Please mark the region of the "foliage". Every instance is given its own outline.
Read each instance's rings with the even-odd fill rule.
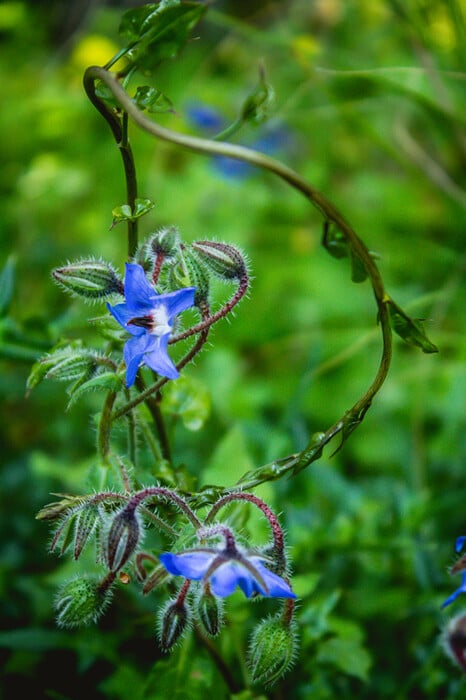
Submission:
[[[455,557],[454,538],[464,533],[465,382],[464,215],[464,18],[457,0],[349,0],[201,4],[166,0],[122,12],[98,9],[61,45],[56,38],[61,6],[17,1],[0,6],[4,61],[0,68],[7,108],[0,115],[3,144],[0,300],[0,357],[2,364],[2,627],[0,639],[5,696],[127,698],[200,697],[215,688],[216,697],[234,699],[459,697],[464,680],[443,649],[461,666],[464,641],[461,595],[445,571]],[[195,286],[194,308],[183,311],[167,342],[168,355],[182,372],[179,379],[154,378],[147,366],[128,388],[122,350],[129,337],[105,308],[123,302],[123,269],[128,260],[143,267],[161,295]],[[290,582],[299,602],[260,599],[253,605],[238,591],[225,602],[200,586],[195,595],[157,563],[161,551],[190,552],[207,547],[218,572],[233,571],[239,586],[268,595],[267,576]],[[181,136],[183,147],[151,136],[146,120]],[[48,545],[61,559],[47,554],[47,525],[56,526]],[[460,552],[451,573],[464,574]],[[139,189],[131,187],[133,155]],[[281,526],[285,528],[287,547],[280,546]],[[221,509],[223,530],[214,529]],[[131,96],[123,105],[120,86]]]

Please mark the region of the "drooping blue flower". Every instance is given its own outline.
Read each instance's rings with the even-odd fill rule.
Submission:
[[[443,608],[455,601],[458,596],[462,593],[466,593],[466,569],[462,574],[462,582],[460,587],[451,595],[444,601],[441,607]]]
[[[133,336],[124,345],[124,358],[127,368],[125,384],[129,387],[134,383],[139,366],[143,363],[162,376],[171,379],[177,378],[179,373],[167,352],[168,343],[173,327],[173,321],[179,313],[193,306],[194,302],[195,287],[185,288],[165,294],[158,294],[148,281],[142,267],[137,264],[127,263],[124,286],[125,302],[114,306],[107,304],[108,309],[121,326]]]
[[[238,586],[249,599],[254,593],[269,597],[296,598],[288,583],[279,576],[271,571],[263,564],[265,558],[258,555],[244,555],[238,551],[199,548],[187,551],[179,554],[167,553],[160,555],[159,559],[170,574],[183,576],[188,579],[209,582],[213,593],[220,597],[226,597],[232,594]]]

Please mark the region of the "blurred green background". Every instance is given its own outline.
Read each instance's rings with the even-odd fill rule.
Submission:
[[[244,693],[232,696],[204,653],[185,655],[177,689],[163,686],[172,662],[159,653],[154,635],[157,598],[141,599],[135,583],[117,593],[114,604],[97,628],[70,632],[56,629],[52,604],[56,586],[80,570],[77,564],[48,555],[48,527],[33,518],[52,493],[82,492],[94,458],[95,422],[101,395],[91,395],[67,411],[63,385],[44,383],[26,399],[25,384],[32,362],[61,338],[94,337],[88,317],[100,313],[65,296],[51,281],[50,269],[80,257],[103,256],[122,269],[127,249],[123,225],[110,230],[112,209],[126,201],[120,157],[107,126],[85,97],[80,80],[87,65],[105,63],[121,46],[117,30],[123,10],[141,3],[3,2],[0,6],[2,106],[0,110],[0,240],[2,264],[15,269],[12,298],[0,326],[2,464],[0,474],[1,687],[5,698],[128,698],[199,697],[215,687],[215,698],[461,698],[465,680],[442,651],[442,634],[449,617],[461,608],[461,600],[442,613],[440,605],[458,584],[448,576],[455,538],[464,533],[465,474],[466,321],[464,232],[466,141],[465,135],[464,10],[457,0],[294,0],[279,2],[214,2],[179,59],[163,64],[153,81],[172,101],[176,114],[156,115],[159,122],[177,130],[205,134],[190,118],[194,106],[212,107],[228,122],[234,120],[263,63],[277,98],[268,123],[244,128],[233,140],[250,146],[269,133],[280,133],[273,154],[295,169],[336,204],[368,246],[380,256],[379,264],[389,293],[414,317],[426,319],[426,330],[441,352],[427,356],[397,340],[391,374],[362,424],[336,456],[327,455],[295,478],[262,487],[261,493],[282,515],[299,598],[300,653],[294,669],[273,689],[246,688],[239,651],[255,611],[239,598],[227,606],[230,623],[216,643],[233,670]],[[130,133],[138,168],[140,196],[154,199],[157,207],[141,221],[142,236],[163,225],[176,224],[187,240],[211,237],[240,245],[251,261],[252,290],[230,323],[221,323],[212,332],[211,345],[187,371],[210,395],[211,413],[202,431],[174,426],[175,458],[202,482],[230,485],[248,469],[302,448],[310,434],[328,427],[364,392],[376,370],[381,346],[369,284],[352,285],[346,261],[332,259],[321,246],[322,217],[303,198],[270,175],[253,170],[227,172],[214,161],[154,141],[133,127]]]

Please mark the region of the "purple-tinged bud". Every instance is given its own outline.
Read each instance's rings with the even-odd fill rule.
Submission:
[[[88,625],[96,621],[102,615],[110,600],[111,596],[111,592],[109,588],[102,587],[101,583],[96,579],[88,577],[79,577],[68,582],[59,590],[55,602],[55,608],[57,615],[57,623],[59,626],[71,628]]]
[[[160,612],[159,621],[159,631],[158,629],[159,644],[163,651],[169,651],[176,643],[187,629],[189,629],[190,621],[190,611],[184,600],[180,601],[179,598],[176,600],[170,600]]]
[[[106,548],[106,561],[110,571],[116,572],[124,566],[134,552],[140,540],[140,527],[134,507],[126,507],[114,517],[107,539]]]
[[[179,250],[180,239],[178,229],[174,226],[170,226],[153,233],[147,241],[146,248],[149,257],[155,258],[162,256],[165,258],[173,258]]]
[[[241,279],[247,275],[247,265],[243,256],[237,248],[229,244],[206,240],[194,242],[192,247],[202,260],[217,277],[228,280]]]
[[[449,621],[443,635],[443,643],[445,651],[450,657],[462,670],[466,672],[466,614],[463,612]]]
[[[123,294],[123,283],[112,266],[105,261],[89,259],[77,261],[61,268],[54,269],[52,272],[53,279],[66,291],[77,297],[90,301],[95,301],[102,300],[116,293]]]
[[[294,662],[297,651],[297,636],[294,622],[285,623],[280,615],[264,619],[254,630],[251,637],[248,658],[248,665],[254,682],[270,685],[287,672]]]
[[[223,621],[223,600],[215,596],[211,593],[209,584],[207,584],[199,597],[197,601],[197,615],[207,633],[212,636],[217,636],[221,628]]]

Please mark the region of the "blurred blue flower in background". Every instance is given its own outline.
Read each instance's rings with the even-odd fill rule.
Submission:
[[[290,130],[282,124],[269,124],[261,129],[261,136],[251,142],[243,144],[252,149],[268,155],[272,155],[278,152],[288,150],[292,145],[293,140]],[[185,115],[190,124],[206,132],[208,136],[212,138],[217,134],[226,129],[228,125],[223,116],[215,109],[200,103],[192,103],[186,110]],[[242,179],[255,170],[255,166],[236,159],[224,156],[214,156],[212,159],[215,169],[227,178],[236,179]]]

